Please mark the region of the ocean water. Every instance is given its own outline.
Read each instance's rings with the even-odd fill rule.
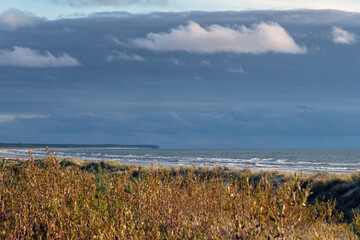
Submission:
[[[233,168],[237,169],[248,168],[255,170],[277,170],[291,172],[306,172],[311,173],[322,172],[345,173],[355,172],[360,170],[360,149],[329,149],[307,150],[193,150],[149,149],[120,149],[98,148],[87,149],[77,148],[70,148],[68,149],[53,149],[59,158],[72,157],[93,161],[106,160],[119,161],[126,164],[172,166],[201,166],[212,167],[216,166]],[[0,155],[24,157],[28,157],[27,149],[0,149]],[[36,159],[46,156],[44,149],[33,149],[33,153]]]

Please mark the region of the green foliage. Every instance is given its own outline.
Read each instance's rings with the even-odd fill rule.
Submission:
[[[2,159],[0,163],[0,171],[3,171],[5,168],[5,159]]]
[[[95,182],[97,194],[103,196],[107,195],[110,191],[109,175],[100,165],[97,170],[98,171],[94,173],[95,177]]]

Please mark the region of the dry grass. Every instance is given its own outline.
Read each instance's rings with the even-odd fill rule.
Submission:
[[[226,169],[198,169],[142,168],[115,163],[103,162],[91,166],[80,160],[69,159],[58,161],[54,155],[41,161],[30,160],[21,164],[14,164],[10,167],[0,166],[0,239],[357,239],[360,230],[360,216],[356,213],[352,223],[341,223],[342,214],[336,212],[334,201],[317,201],[309,205],[307,200],[310,194],[310,185],[304,182],[304,176],[287,175],[286,180],[279,183],[279,179],[272,174],[264,172],[255,174],[249,170],[244,170],[236,177],[221,177]],[[110,168],[106,172],[103,167]]]

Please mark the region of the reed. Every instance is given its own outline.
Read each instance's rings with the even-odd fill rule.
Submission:
[[[30,154],[30,160],[6,166],[5,161],[0,168],[0,239],[357,239],[360,232],[360,215],[356,213],[350,222],[344,222],[342,213],[336,210],[336,201],[317,198],[310,203],[309,199],[314,182],[300,174],[284,175],[281,179],[270,173],[255,173],[247,169],[234,177],[234,174],[224,175],[224,168],[207,169],[150,167],[144,168],[114,163],[93,165],[80,161],[58,160],[55,155],[50,154],[44,160],[35,160]]]

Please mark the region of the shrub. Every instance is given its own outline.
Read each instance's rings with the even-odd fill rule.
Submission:
[[[317,201],[313,204],[307,204],[311,186],[296,177],[277,185],[265,174],[252,178],[250,173],[234,178],[223,178],[216,172],[222,169],[199,173],[193,168],[181,172],[164,168],[149,168],[145,173],[140,167],[136,174],[128,169],[112,174],[99,166],[96,171],[91,172],[72,165],[61,165],[54,155],[50,154],[44,161],[36,162],[30,154],[30,160],[22,165],[5,168],[0,171],[0,239],[93,239],[265,239],[353,239],[357,237],[350,229],[359,234],[360,218],[357,213],[352,224],[341,223],[342,214],[335,211],[335,201]]]

